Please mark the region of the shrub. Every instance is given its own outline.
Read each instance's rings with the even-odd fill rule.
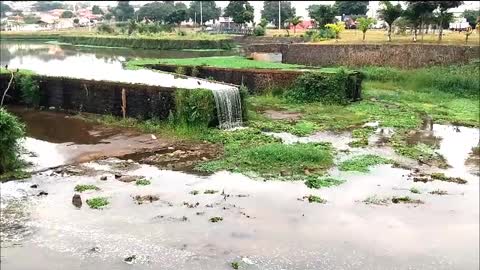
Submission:
[[[149,180],[145,179],[137,179],[136,181],[136,185],[150,185],[151,183]]]
[[[187,36],[187,32],[183,30],[179,30],[177,33],[178,36]]]
[[[351,96],[347,91],[347,80],[349,80],[348,75],[343,69],[338,72],[334,73],[308,72],[298,77],[295,81],[292,88],[285,92],[286,97],[292,101],[301,102],[321,102],[327,104],[345,104],[349,102],[349,96]]]
[[[198,77],[200,73],[200,72],[197,66],[193,66],[191,70],[191,76],[194,77]]]
[[[83,192],[89,190],[100,190],[97,186],[93,185],[76,185],[74,189],[74,191],[79,192]]]
[[[264,36],[266,32],[265,30],[266,29],[262,27],[258,25],[258,26],[255,27],[253,31],[253,34],[256,36]]]
[[[115,29],[111,26],[108,24],[102,24],[98,26],[97,31],[100,33],[106,33],[111,34],[115,32]]]
[[[103,197],[97,197],[90,199],[86,200],[87,205],[88,205],[93,209],[100,209],[105,206],[109,204],[109,202],[107,198]]]
[[[216,121],[217,114],[216,109],[216,105],[212,91],[204,89],[180,89],[175,92],[176,111],[175,120],[177,123],[184,124],[202,126],[211,126],[216,124],[217,120]]]
[[[28,105],[37,107],[40,103],[40,99],[41,97],[38,82],[34,79],[32,75],[26,74],[22,74],[19,78],[19,82],[18,82],[22,96],[23,101]]]
[[[19,142],[20,139],[24,137],[25,133],[25,126],[13,115],[9,113],[4,109],[0,107],[0,174],[10,171],[12,171],[20,167],[22,163],[19,158],[21,149]]]

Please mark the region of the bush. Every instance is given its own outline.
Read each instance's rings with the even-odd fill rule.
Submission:
[[[266,32],[265,30],[266,29],[260,26],[256,26],[253,31],[253,34],[256,36],[264,36]]]
[[[21,147],[18,141],[25,136],[25,127],[16,117],[9,113],[4,109],[0,107],[0,174],[2,174],[19,168],[22,164],[19,157],[20,155]]]
[[[111,26],[108,24],[102,24],[98,26],[97,31],[100,33],[106,33],[110,34],[115,33],[115,29]]]
[[[175,92],[176,112],[175,121],[180,124],[186,124],[196,126],[212,126],[217,124],[217,116],[216,105],[212,91],[204,89],[180,89]]]
[[[178,36],[187,36],[187,32],[183,30],[179,30],[177,33]]]
[[[22,98],[25,103],[25,104],[36,107],[39,106],[41,97],[38,82],[30,75],[21,74],[18,82],[20,90],[22,94]]]
[[[332,73],[311,72],[305,73],[296,79],[292,88],[285,93],[286,97],[292,101],[301,102],[321,102],[327,104],[345,104],[349,102],[352,95],[349,91],[349,87],[347,87],[348,81],[350,79],[347,73],[343,70],[339,70],[338,72]]]
[[[334,39],[335,37],[335,32],[332,30],[328,28],[324,29],[317,30],[309,30],[305,33],[307,38],[311,41],[314,42],[331,39]]]

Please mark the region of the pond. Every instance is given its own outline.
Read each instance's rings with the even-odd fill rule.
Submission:
[[[132,58],[178,58],[237,54],[236,50],[228,51],[185,51],[135,50],[124,48],[96,48],[68,45],[61,45],[42,42],[32,42],[2,41],[0,45],[0,63],[3,68],[6,64],[11,69],[19,68],[31,70],[41,75],[62,76],[75,78],[136,83],[169,87],[218,89],[225,88],[225,85],[198,79],[178,76],[172,74],[157,72],[150,70],[126,70],[121,63]]]

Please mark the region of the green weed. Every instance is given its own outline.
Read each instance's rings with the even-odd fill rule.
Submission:
[[[370,155],[365,155],[357,156],[343,162],[339,165],[339,169],[343,171],[352,171],[367,172],[369,171],[369,167],[375,165],[392,163],[392,161],[388,159],[378,156],[368,154]]]
[[[135,183],[137,184],[135,185],[143,185],[141,186],[150,185],[151,183],[151,181],[146,179],[137,179]]]
[[[307,198],[310,204],[311,203],[319,203],[323,204],[327,202],[326,200],[318,196],[313,195],[309,195]]]
[[[79,192],[83,192],[89,190],[99,190],[101,189],[94,185],[84,185],[80,184],[82,185],[76,185],[74,189],[74,191]]]
[[[95,209],[100,209],[105,206],[109,204],[109,202],[107,198],[105,197],[96,197],[86,200],[86,202],[89,206],[90,208]]]
[[[318,189],[323,187],[327,187],[339,185],[345,182],[345,180],[341,180],[333,178],[325,177],[327,178],[313,176],[309,176],[305,182],[305,185],[310,188],[313,188]]]

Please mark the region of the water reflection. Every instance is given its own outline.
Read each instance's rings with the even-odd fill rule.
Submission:
[[[1,50],[1,57],[0,64],[3,66],[7,64],[12,68],[19,68],[32,70],[40,75],[60,76],[76,78],[148,84],[169,87],[187,88],[192,89],[196,88],[217,89],[222,89],[229,86],[191,78],[181,78],[171,74],[156,72],[149,70],[125,70],[122,64],[122,62],[132,58],[143,57],[159,58],[176,57],[191,57],[208,54],[213,55],[225,52],[198,52],[176,51],[162,51],[101,48],[90,48],[67,45],[61,45],[42,43],[6,42],[1,42],[0,46]]]

